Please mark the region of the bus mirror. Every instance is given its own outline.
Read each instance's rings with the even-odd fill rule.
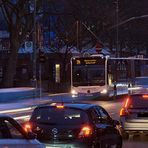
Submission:
[[[131,87],[131,83],[129,82],[128,84],[128,88],[130,88]]]

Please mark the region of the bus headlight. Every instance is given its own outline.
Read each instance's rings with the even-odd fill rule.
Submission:
[[[72,89],[71,92],[72,95],[77,95],[78,94],[76,90]]]
[[[107,93],[107,89],[103,89],[100,93],[102,94],[106,94]]]

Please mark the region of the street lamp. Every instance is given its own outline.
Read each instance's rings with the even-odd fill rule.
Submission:
[[[120,56],[119,55],[119,29],[118,25],[119,21],[119,0],[116,0],[116,25],[117,23],[116,32],[116,57]]]
[[[34,27],[33,41],[34,45],[33,43],[33,88],[34,86],[37,90],[37,84],[36,71],[36,59],[37,61],[36,53],[37,55],[36,48],[36,0],[34,0],[34,15],[33,13],[34,17],[33,15],[34,22],[33,29]]]

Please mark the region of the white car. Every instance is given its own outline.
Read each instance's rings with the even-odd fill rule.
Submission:
[[[146,77],[136,77],[132,80],[132,84],[131,85],[128,89],[129,94],[139,93],[148,92],[148,77],[144,76]]]
[[[9,116],[5,115],[0,115],[0,148],[45,148],[45,145],[40,143],[39,141],[35,139],[36,135],[30,132],[29,133],[25,132],[25,130],[21,127],[19,123],[17,123],[14,119]]]

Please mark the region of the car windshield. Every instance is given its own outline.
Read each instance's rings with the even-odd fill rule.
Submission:
[[[40,108],[35,110],[31,118],[31,121],[36,122],[40,124],[44,124],[59,125],[78,125],[83,124],[88,122],[88,118],[87,114],[83,111],[78,109],[74,109],[68,108],[60,109],[53,107],[50,107],[46,108]]]
[[[148,108],[148,100],[147,96],[146,98],[142,95],[135,95],[131,96],[131,101],[130,105],[131,103],[130,108]]]

